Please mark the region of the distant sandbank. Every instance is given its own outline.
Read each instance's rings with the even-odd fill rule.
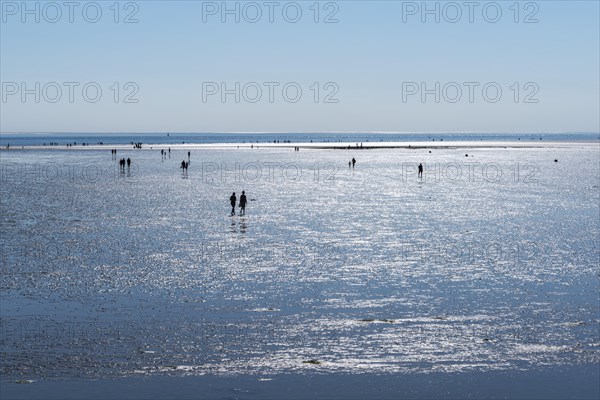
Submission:
[[[137,150],[158,150],[165,149],[180,150],[241,149],[250,149],[254,150],[267,149],[292,149],[296,147],[307,150],[350,150],[399,149],[429,150],[450,149],[466,149],[475,148],[479,149],[494,148],[562,148],[587,147],[591,145],[600,146],[600,141],[582,141],[570,142],[545,140],[547,141],[470,141],[384,142],[365,142],[361,143],[351,142],[279,143],[220,143],[200,144],[196,143],[162,144],[142,143],[142,148]],[[112,149],[123,150],[135,150],[132,144],[86,144],[68,145],[61,144],[59,145],[33,145],[1,147],[0,151],[37,150],[67,150],[71,151],[86,150],[107,150]]]

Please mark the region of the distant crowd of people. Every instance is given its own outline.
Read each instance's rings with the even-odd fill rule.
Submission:
[[[358,143],[356,143],[355,148],[358,149],[363,149],[363,143],[360,143],[360,147]],[[348,144],[347,149],[351,149],[352,147],[353,146],[349,145]]]
[[[244,190],[239,198],[239,203],[235,192],[233,192],[229,199],[231,207],[231,216],[235,215],[235,211],[236,205],[239,205],[239,215],[245,215],[245,210],[247,203],[247,198]],[[122,158],[118,161],[121,173],[125,173],[125,167],[129,171],[132,162],[130,158]],[[188,160],[181,161],[180,168],[186,177],[190,164],[191,152],[187,151]],[[167,156],[170,158],[171,149],[169,147],[167,150],[161,149],[161,159],[165,159]],[[423,164],[419,163],[417,168],[418,174],[418,178],[422,178],[424,170]],[[354,169],[357,162],[357,160],[353,157],[348,163],[350,169]],[[111,149],[111,154],[114,160],[116,159],[117,149]],[[299,147],[294,147],[294,151],[299,151]]]

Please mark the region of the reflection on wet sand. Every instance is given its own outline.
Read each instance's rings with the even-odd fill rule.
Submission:
[[[301,171],[311,171],[283,181],[279,175],[242,183],[222,175],[201,176],[201,166],[182,181],[176,157],[157,160],[154,153],[136,153],[129,179],[104,175],[91,179],[31,179],[32,168],[2,187],[2,256],[0,267],[0,375],[15,380],[167,374],[171,375],[312,373],[381,374],[514,370],[546,365],[573,368],[600,362],[599,324],[597,299],[598,217],[597,169],[586,160],[597,156],[597,148],[559,149],[551,160],[543,149],[509,150],[469,149],[469,156],[512,172],[504,181],[447,179],[424,168],[423,179],[416,177],[416,165],[430,154],[416,150],[371,150],[361,153],[353,173],[347,173],[348,152],[302,151]],[[39,170],[54,164],[116,163],[105,154],[71,151],[67,154],[40,151]],[[201,155],[206,163],[237,162],[256,163],[257,154],[215,150]],[[253,198],[244,216],[229,216],[228,198],[234,187],[245,187]],[[515,163],[539,165],[535,181],[514,180]],[[453,164],[464,157],[464,150],[438,149],[435,162]],[[268,162],[283,165],[289,160],[289,151],[264,149]],[[340,164],[331,180],[315,175],[314,165]],[[3,178],[17,172],[11,153],[2,154]],[[398,158],[415,167],[415,173],[407,177],[398,175]]]

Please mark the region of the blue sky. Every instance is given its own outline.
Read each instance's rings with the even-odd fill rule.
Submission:
[[[28,11],[23,9],[23,2],[0,1],[2,14],[0,38],[1,132],[325,132],[329,131],[450,132],[598,132],[600,122],[599,1],[409,2],[402,1],[270,2],[139,1],[135,2],[74,2],[71,9],[62,2],[27,2]],[[234,13],[223,14],[223,4]]]

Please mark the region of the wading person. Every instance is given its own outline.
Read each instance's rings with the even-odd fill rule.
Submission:
[[[240,208],[240,215],[245,215],[245,208],[247,200],[246,198],[245,191],[242,191],[242,195],[240,196],[240,200],[239,204]]]
[[[231,215],[235,215],[235,207],[237,198],[236,197],[235,192],[233,192],[233,193],[230,197],[230,203],[232,207],[231,214]]]

